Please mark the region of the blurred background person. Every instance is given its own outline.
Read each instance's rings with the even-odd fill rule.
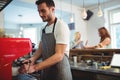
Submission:
[[[90,49],[103,48],[107,48],[111,43],[111,37],[108,31],[105,27],[102,27],[98,29],[99,36],[101,37],[100,40],[99,44],[98,44],[94,46],[84,46],[85,49]]]
[[[83,48],[83,41],[81,41],[81,36],[80,32],[76,32],[74,38],[74,39],[71,43],[71,49],[77,49],[75,48],[79,49]]]

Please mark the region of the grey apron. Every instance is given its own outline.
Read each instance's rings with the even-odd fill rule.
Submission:
[[[70,67],[69,63],[68,58],[67,56],[64,56],[63,60],[52,66],[43,70],[42,69],[41,76],[41,80],[72,80],[71,70]],[[42,34],[42,56],[43,60],[44,60],[52,56],[53,54],[54,56],[55,50],[56,41],[54,35],[54,30],[57,19],[56,17],[54,24],[52,33],[45,33],[45,29],[46,27],[43,29]]]

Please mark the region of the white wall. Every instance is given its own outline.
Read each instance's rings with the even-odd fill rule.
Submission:
[[[103,27],[105,22],[104,21],[104,17],[102,16],[103,17],[98,17],[97,14],[97,9],[95,9],[90,11],[94,12],[93,16],[87,21],[86,20],[87,26],[87,31],[88,37],[87,35],[88,41],[88,45],[94,45],[98,44],[100,39],[98,33],[98,29],[99,27]]]
[[[98,10],[97,6],[93,6],[89,8],[88,9],[92,11],[93,12],[94,12],[93,16],[91,17],[89,21],[85,21],[87,22],[87,32],[88,42],[89,40],[88,45],[96,45],[99,41],[100,39],[98,33],[98,28],[105,26],[109,31],[108,15],[107,14],[108,11],[116,7],[116,6],[120,6],[120,0],[114,0],[116,1],[112,1],[108,3],[102,4],[103,9],[104,13],[104,16],[100,17],[97,16],[97,12]]]
[[[72,12],[74,14],[75,30],[75,31],[79,31],[80,32],[82,36],[82,40],[85,41],[87,40],[87,36],[86,27],[86,22],[82,21],[84,20],[82,19],[80,13],[81,15],[81,8],[73,5],[72,7],[72,11],[71,10],[71,6],[68,2],[68,4],[65,3],[61,3],[58,1],[55,2],[56,6],[56,9],[63,10],[63,11]],[[73,31],[71,36],[73,37],[74,33]],[[62,8],[61,9],[61,4],[62,4]]]

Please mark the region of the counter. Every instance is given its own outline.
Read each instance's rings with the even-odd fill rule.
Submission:
[[[69,56],[70,61],[71,69],[73,77],[73,80],[119,80],[120,76],[120,69],[118,68],[111,68],[104,70],[100,68],[98,68],[94,66],[89,66],[85,64],[79,62],[82,60],[83,61],[89,60],[93,60],[99,62],[104,62],[108,61],[110,62],[114,53],[120,53],[120,49],[71,49],[70,52],[70,58]],[[74,64],[76,63],[73,63],[73,57],[75,54],[78,58],[77,59],[78,63]]]
[[[104,78],[104,80],[108,80],[112,79],[110,80],[118,80],[120,77],[120,68],[111,68],[104,70],[106,69],[101,69],[97,67],[93,66],[88,66],[84,63],[76,63],[70,62],[72,72],[73,78],[75,80],[81,80],[79,79],[84,80],[101,80],[102,79],[103,80],[102,78]]]

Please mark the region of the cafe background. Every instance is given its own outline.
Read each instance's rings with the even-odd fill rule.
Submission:
[[[80,1],[81,6],[74,3],[74,0],[69,0],[69,2],[65,3],[64,0],[55,0],[56,8],[56,9],[55,13],[57,17],[64,20],[68,25],[72,24],[71,32],[71,36],[70,37],[71,41],[73,40],[74,34],[77,30],[78,31],[80,32],[82,36],[82,41],[83,39],[84,43],[88,40],[88,45],[96,45],[99,41],[100,39],[98,33],[98,28],[101,27],[105,26],[109,31],[112,38],[112,42],[110,48],[120,48],[120,26],[120,0],[97,0],[95,1],[100,1],[101,9],[103,13],[104,14],[100,17],[99,18],[97,14],[98,12],[98,3],[90,5],[87,4],[88,0],[81,0]],[[36,1],[32,0],[13,0],[5,9],[0,12],[0,28],[4,28],[5,30],[5,34],[11,37],[27,37],[31,39],[33,43],[38,44],[40,39],[40,31],[44,26],[47,23],[43,23],[38,14],[36,6],[34,3]],[[85,7],[86,11],[89,10],[94,14],[87,20],[84,20],[82,17],[82,11],[83,7]],[[71,22],[71,18],[72,16],[72,20]],[[84,3],[82,2],[84,1]],[[84,4],[84,6],[82,5]],[[107,1],[109,2],[106,2]],[[36,46],[37,48],[37,45]]]

